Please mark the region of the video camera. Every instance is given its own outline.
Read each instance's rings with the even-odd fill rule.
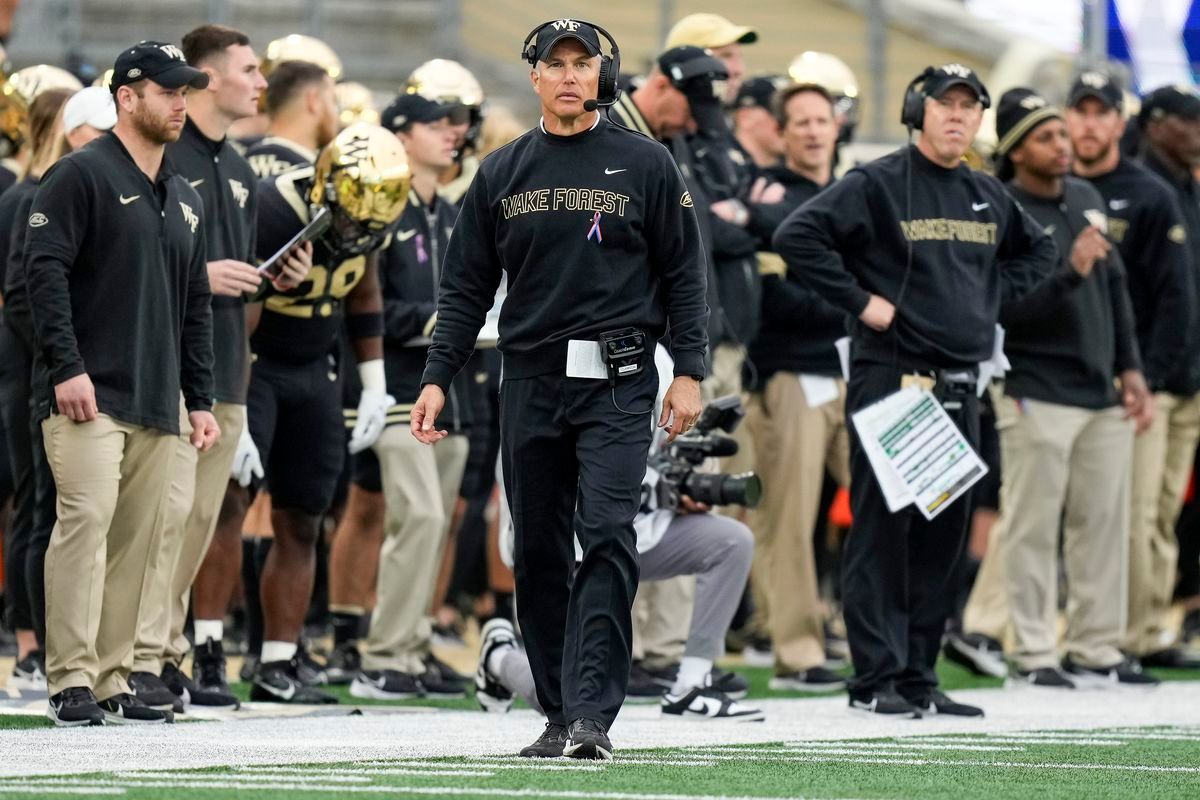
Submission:
[[[716,399],[705,407],[692,432],[677,437],[675,441],[651,457],[650,464],[660,475],[656,490],[658,509],[678,509],[681,495],[686,495],[697,502],[712,506],[723,505],[738,505],[751,508],[758,506],[762,493],[761,479],[753,472],[734,474],[697,472],[696,468],[709,458],[729,456],[738,452],[738,444],[733,438],[713,432],[719,430],[732,434],[746,414],[739,397],[732,395]]]

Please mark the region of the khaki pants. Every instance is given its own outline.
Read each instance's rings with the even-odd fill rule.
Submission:
[[[820,498],[826,468],[841,486],[849,485],[849,443],[845,417],[846,385],[838,379],[839,398],[816,408],[810,408],[796,373],[780,372],[769,379],[764,392],[752,397],[746,422],[753,438],[763,485],[763,500],[750,518],[757,545],[755,558],[765,579],[770,631],[773,643],[777,674],[786,674],[821,666],[825,661],[823,621],[813,547],[814,531],[821,517]]]
[[[245,405],[218,403],[212,408],[222,435],[209,451],[200,454],[190,442],[191,427],[185,409],[181,410],[181,434],[178,438],[163,529],[154,546],[154,553],[143,588],[143,603],[139,618],[134,670],[159,674],[166,663],[179,664],[189,650],[189,643],[184,633],[192,584],[208,549],[226,492],[239,437],[245,424],[246,410]]]
[[[634,623],[633,654],[634,660],[642,661],[648,668],[659,669],[679,663],[683,656],[691,625],[695,588],[695,577],[690,574],[662,580],[644,581],[639,584],[633,609]]]
[[[1000,433],[1004,474],[1001,493],[1004,567],[1016,643],[1015,662],[1020,671],[1057,666],[1057,560],[1060,518],[1063,523],[1063,548],[1068,580],[1068,598],[1063,651],[1083,666],[1108,667],[1123,660],[1119,648],[1125,623],[1130,481],[1133,439],[1132,426],[1119,406],[1099,411],[1004,396],[996,405],[997,428]]]
[[[444,541],[465,468],[469,443],[466,436],[449,436],[431,447],[414,440],[407,425],[388,426],[374,447],[379,460],[386,504],[385,535],[379,562],[376,605],[372,617],[362,665],[369,670],[391,669],[412,674],[424,673],[423,656],[427,651],[432,629],[427,614],[435,585]]]
[[[1156,417],[1151,427],[1136,439],[1134,449],[1133,492],[1129,571],[1128,625],[1124,644],[1128,651],[1139,657],[1165,649],[1175,644],[1175,632],[1168,619],[1176,576],[1178,546],[1175,529],[1200,435],[1200,395],[1183,397],[1159,392],[1156,396]]]
[[[57,413],[42,423],[45,446],[58,493],[56,523],[46,556],[47,672],[51,696],[69,687],[91,687],[100,700],[129,691],[127,679],[133,665],[133,651],[141,593],[154,539],[162,523],[177,438],[166,433],[121,422],[103,413],[91,422],[77,424]]]

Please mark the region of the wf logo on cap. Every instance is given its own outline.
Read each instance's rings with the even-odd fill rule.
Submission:
[[[170,57],[176,60],[182,61],[186,61],[184,54],[180,48],[171,44],[159,45],[160,50]]]
[[[1109,82],[1108,77],[1101,73],[1093,71],[1081,73],[1079,80],[1084,84],[1095,89],[1100,89],[1106,87]]]
[[[946,74],[962,78],[966,78],[970,77],[972,73],[971,69],[959,63],[952,63],[940,66],[940,71]]]
[[[1047,105],[1046,101],[1039,96],[1031,95],[1024,98],[1020,101],[1019,105],[1024,108],[1031,111],[1041,108]]]
[[[552,27],[556,30],[567,30],[574,32],[578,30],[581,24],[570,19],[561,19],[552,23]]]

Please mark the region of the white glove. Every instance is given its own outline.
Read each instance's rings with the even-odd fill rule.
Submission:
[[[363,387],[357,412],[357,419],[348,444],[349,453],[355,454],[371,447],[379,438],[385,428],[387,411],[396,402],[395,398],[387,393],[382,360],[373,360],[358,364],[358,369]]]
[[[248,426],[244,426],[241,432],[231,470],[231,476],[241,487],[248,487],[252,480],[252,476],[262,479],[264,475],[264,470],[258,450],[248,430]]]

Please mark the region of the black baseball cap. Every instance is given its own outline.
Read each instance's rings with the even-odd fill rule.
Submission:
[[[740,87],[734,102],[735,108],[749,108],[757,106],[772,112],[774,98],[778,90],[787,84],[787,79],[777,75],[768,75],[766,76],[758,76],[745,80]]]
[[[1140,123],[1144,124],[1149,121],[1160,119],[1169,115],[1176,116],[1186,120],[1200,120],[1200,97],[1190,85],[1168,85],[1156,89],[1143,98],[1142,105],[1138,118]]]
[[[453,121],[461,123],[469,121],[469,111],[464,105],[456,103],[442,103],[425,97],[419,94],[406,92],[398,95],[381,113],[380,124],[387,129],[394,133],[413,123],[429,123],[448,117],[454,117]]]
[[[114,95],[118,88],[147,78],[165,88],[176,89],[186,85],[196,89],[206,88],[210,80],[206,73],[188,65],[182,51],[177,45],[153,41],[143,41],[120,52],[115,62],[110,87]]]
[[[975,72],[970,68],[958,63],[950,63],[932,69],[923,82],[922,92],[927,97],[937,99],[954,86],[962,85],[971,90],[977,97],[984,108],[988,108],[990,104],[990,96],[986,88]]]
[[[583,44],[589,56],[595,56],[601,53],[600,37],[595,28],[588,23],[570,19],[560,19],[547,23],[540,29],[532,46],[532,56],[528,49],[524,55],[533,65],[538,61],[545,61],[555,46],[564,39],[575,38]]]
[[[688,101],[692,116],[701,131],[718,131],[724,128],[725,124],[721,109],[721,102],[724,95],[724,84],[728,77],[728,70],[723,62],[706,49],[689,45],[681,45],[667,50],[658,56],[657,61],[659,69],[675,88],[684,94]]]
[[[1083,72],[1076,78],[1071,87],[1068,96],[1068,107],[1074,108],[1084,99],[1089,97],[1097,99],[1107,107],[1121,111],[1123,106],[1123,93],[1109,75],[1099,71],[1092,70]]]

